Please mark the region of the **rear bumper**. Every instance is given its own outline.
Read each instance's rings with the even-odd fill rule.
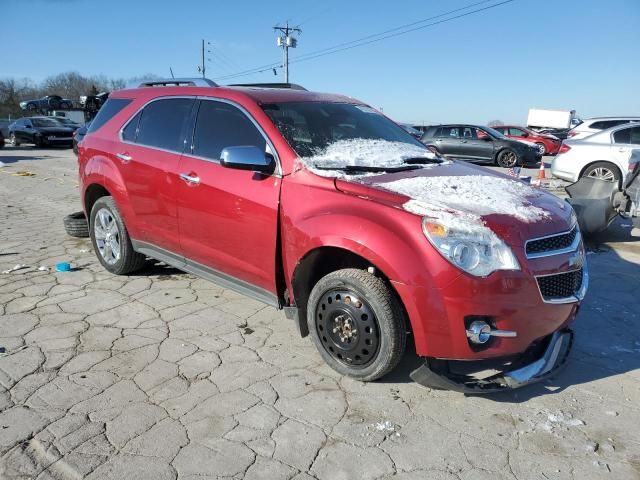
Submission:
[[[485,370],[489,368],[497,371],[484,377],[462,372],[457,372],[451,368],[451,362],[428,359],[425,364],[413,371],[410,375],[415,382],[430,388],[451,390],[469,394],[480,394],[500,392],[518,388],[544,380],[555,374],[565,365],[573,344],[573,333],[570,329],[566,328],[556,332],[532,346],[516,358],[507,358],[499,364],[504,368],[495,369],[496,361],[492,361],[490,366],[481,361],[468,363],[475,364],[478,370]]]

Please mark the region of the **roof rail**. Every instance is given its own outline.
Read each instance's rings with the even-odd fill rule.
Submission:
[[[245,84],[231,84],[226,86],[250,87],[264,88],[289,89],[307,91],[307,89],[298,84],[290,83],[249,83]]]
[[[168,79],[162,79],[143,82],[139,84],[139,88],[145,87],[168,86],[187,86],[210,87],[217,87],[218,85],[210,79],[204,78],[170,78]]]

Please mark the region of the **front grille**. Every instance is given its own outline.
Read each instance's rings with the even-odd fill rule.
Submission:
[[[529,256],[538,254],[551,252],[568,248],[572,245],[578,233],[577,225],[573,227],[571,231],[538,239],[528,241],[526,244],[526,255]]]
[[[570,272],[545,276],[537,277],[537,281],[542,295],[545,301],[568,298],[577,294],[580,290],[582,286],[583,276],[583,268]]]

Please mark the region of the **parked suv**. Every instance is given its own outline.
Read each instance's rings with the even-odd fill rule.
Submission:
[[[587,119],[567,132],[567,138],[573,140],[579,140],[600,132],[620,125],[624,125],[629,123],[640,122],[640,117],[600,117]]]
[[[442,125],[429,127],[422,138],[422,142],[449,158],[485,163],[494,163],[502,167],[510,168],[519,165],[536,165],[542,158],[537,146],[508,138],[492,128],[473,125],[455,124],[457,125]]]
[[[143,267],[148,256],[285,310],[303,336],[310,335],[322,358],[336,371],[364,381],[376,380],[394,369],[410,340],[426,362],[411,374],[414,380],[430,387],[483,392],[512,388],[550,376],[565,362],[572,343],[571,324],[586,291],[588,278],[580,232],[570,205],[522,182],[482,168],[441,158],[375,109],[351,98],[283,88],[219,87],[207,80],[173,80],[144,83],[140,88],[114,92],[96,116],[79,148],[80,193],[94,249],[103,267],[114,274],[129,274]]]

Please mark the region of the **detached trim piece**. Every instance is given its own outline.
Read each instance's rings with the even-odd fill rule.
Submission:
[[[469,375],[458,375],[445,371],[435,371],[428,360],[419,368],[410,373],[410,377],[417,383],[430,388],[450,390],[468,394],[483,394],[507,391],[544,380],[555,374],[565,365],[573,344],[573,332],[568,329],[553,333],[543,354],[533,362],[510,371],[504,371],[485,379],[479,379]]]
[[[131,239],[135,251],[168,264],[176,268],[203,278],[219,285],[255,299],[276,308],[281,308],[276,295],[268,291],[226,274],[161,248],[149,243]]]

